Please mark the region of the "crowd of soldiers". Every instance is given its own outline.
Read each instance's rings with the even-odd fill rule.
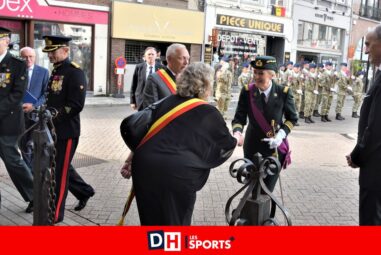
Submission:
[[[307,124],[316,123],[311,117],[320,117],[322,122],[330,122],[329,113],[332,103],[334,95],[337,94],[337,101],[335,111],[336,115],[335,119],[341,121],[346,119],[342,115],[342,111],[346,96],[351,95],[354,100],[352,111],[352,118],[358,118],[359,116],[357,112],[360,106],[362,100],[364,71],[359,71],[353,75],[350,71],[346,63],[340,63],[340,70],[335,71],[331,62],[327,62],[324,64],[319,64],[304,62],[300,64],[295,64],[289,62],[285,65],[280,67],[277,77],[277,83],[290,87],[293,91],[296,109],[299,113],[299,118],[304,119]]]
[[[335,70],[331,62],[326,62],[323,64],[318,64],[306,62],[297,63],[289,62],[280,66],[275,82],[280,85],[287,86],[292,90],[294,97],[296,109],[298,111],[300,119],[304,119],[307,124],[316,123],[312,117],[319,117],[322,122],[331,122],[329,114],[335,94],[337,97],[335,112],[336,114],[335,119],[341,121],[346,120],[342,115],[342,111],[347,94],[353,97],[354,101],[352,109],[352,118],[359,118],[358,110],[362,101],[364,72],[360,70],[354,74],[351,73],[346,63],[340,63],[340,70]],[[230,102],[232,87],[236,85],[241,88],[253,81],[253,73],[248,61],[234,62],[235,58],[223,57],[215,67],[216,71],[214,88],[217,107],[223,116],[225,117]]]

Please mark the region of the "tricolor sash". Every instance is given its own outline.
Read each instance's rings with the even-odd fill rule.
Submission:
[[[207,104],[207,102],[203,100],[197,98],[193,98],[193,99],[188,100],[180,104],[161,117],[153,123],[153,124],[147,133],[137,147],[138,148],[140,147],[166,126],[176,118],[186,112],[198,106],[203,104]]]
[[[156,72],[164,82],[168,88],[171,92],[172,94],[176,94],[177,88],[176,89],[176,84],[166,71],[164,69],[160,69]]]

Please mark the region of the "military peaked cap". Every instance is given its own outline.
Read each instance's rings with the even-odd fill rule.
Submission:
[[[10,37],[11,33],[12,32],[8,29],[1,27],[0,28],[0,40],[1,38]]]
[[[66,47],[69,46],[69,42],[73,39],[69,37],[59,36],[43,36],[43,37],[45,40],[45,48],[41,51],[46,52],[51,52],[56,50],[62,47]]]
[[[340,66],[344,66],[347,67],[347,63],[344,63],[344,62],[340,64]]]
[[[329,61],[324,64],[327,66],[332,66],[333,65],[331,61],[330,63]]]
[[[308,67],[312,68],[316,68],[316,64],[312,63],[308,65],[310,66]]]
[[[277,71],[277,65],[276,60],[274,57],[268,56],[257,56],[255,60],[250,62],[251,66],[256,69],[270,70]]]

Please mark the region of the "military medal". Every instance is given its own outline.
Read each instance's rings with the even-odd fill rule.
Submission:
[[[53,78],[51,85],[51,89],[55,94],[59,94],[59,93],[62,89],[62,85],[64,76],[54,75]]]
[[[6,88],[4,87],[8,86],[6,85],[10,83],[11,73],[0,73],[0,87]]]

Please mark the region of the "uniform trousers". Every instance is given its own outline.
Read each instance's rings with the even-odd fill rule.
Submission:
[[[360,187],[359,208],[359,225],[362,226],[380,226],[381,224],[381,190],[373,190],[365,188]]]
[[[15,186],[25,201],[28,202],[33,200],[33,177],[31,171],[25,163],[21,156],[17,143],[18,136],[0,136],[0,157],[3,161],[10,177]]]
[[[71,138],[69,139],[58,139],[55,146],[56,150],[56,156],[55,160],[56,164],[55,176],[56,184],[55,191],[56,197],[55,206],[56,204],[55,223],[62,221],[64,217],[64,213],[67,194],[69,190],[78,200],[82,200],[90,197],[94,195],[94,189],[88,184],[84,181],[71,164],[72,159],[75,153],[78,144],[79,138]]]

